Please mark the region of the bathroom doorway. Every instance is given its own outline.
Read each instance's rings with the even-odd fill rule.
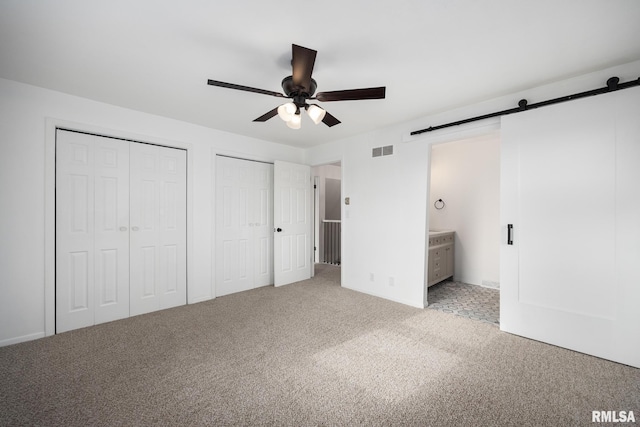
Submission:
[[[429,213],[429,240],[427,249],[429,253],[427,300],[430,308],[494,324],[499,323],[499,314],[500,186],[500,146],[499,131],[478,137],[431,145],[431,163]]]

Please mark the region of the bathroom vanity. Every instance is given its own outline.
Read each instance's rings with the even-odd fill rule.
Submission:
[[[453,276],[454,272],[454,231],[450,230],[442,230],[440,231],[429,231],[428,262],[428,286],[431,286]]]

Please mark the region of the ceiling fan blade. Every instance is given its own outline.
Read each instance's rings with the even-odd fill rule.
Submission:
[[[245,91],[274,96],[277,97],[287,97],[281,93],[276,92],[272,91],[240,85],[218,81],[209,79],[208,81],[208,85],[216,86],[226,88]]]
[[[330,113],[326,112],[324,117],[321,122],[325,123],[328,127],[331,127],[341,123],[338,119],[331,115]]]
[[[278,107],[277,107],[252,121],[257,122],[264,122],[277,115],[278,113]]]
[[[325,92],[321,92],[316,95],[315,99],[322,102],[336,101],[355,100],[378,99],[385,99],[386,87],[376,87],[374,88],[354,89]]]
[[[317,51],[293,44],[292,47],[292,76],[294,85],[302,87],[308,92],[309,92],[311,84],[311,77],[316,57]]]

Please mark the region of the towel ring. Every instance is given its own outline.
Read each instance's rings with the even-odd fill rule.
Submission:
[[[444,208],[445,206],[445,204],[443,200],[442,199],[438,199],[438,200],[434,202],[434,207],[438,210],[440,210]]]

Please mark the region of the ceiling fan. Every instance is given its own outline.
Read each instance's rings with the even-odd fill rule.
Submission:
[[[301,128],[301,111],[305,110],[316,125],[322,122],[331,127],[342,122],[316,104],[308,104],[307,101],[314,100],[322,102],[353,100],[378,99],[385,98],[386,87],[380,87],[320,92],[314,95],[317,85],[315,80],[311,78],[317,51],[293,44],[292,49],[292,75],[284,78],[281,84],[284,94],[277,92],[208,79],[209,85],[251,92],[283,98],[288,98],[292,101],[279,106],[252,121],[257,122],[264,122],[277,115],[281,117],[290,128],[297,129]]]

